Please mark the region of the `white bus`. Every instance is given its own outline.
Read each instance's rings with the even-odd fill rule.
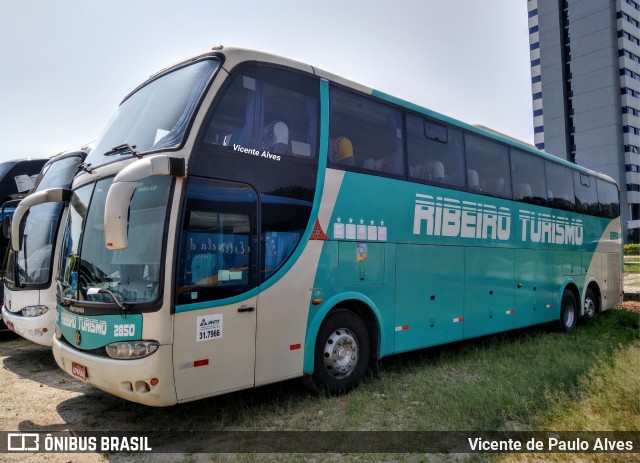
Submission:
[[[36,179],[32,192],[18,204],[12,220],[11,248],[5,261],[4,282],[4,302],[2,310],[2,317],[8,327],[21,336],[41,345],[51,346],[53,338],[56,318],[56,285],[53,277],[57,264],[59,246],[64,230],[64,221],[66,217],[66,209],[60,201],[61,197],[48,195],[52,188],[65,190],[69,192],[73,179],[87,153],[80,151],[58,155],[47,162]]]
[[[156,73],[127,96],[87,159],[88,170],[75,178],[57,277],[60,290],[53,354],[62,370],[125,400],[161,407],[302,376],[317,392],[338,393],[349,390],[383,356],[541,323],[556,322],[563,330],[573,330],[579,317],[611,308],[621,297],[621,251],[618,188],[611,179],[521,144],[298,62],[249,50],[219,47]]]

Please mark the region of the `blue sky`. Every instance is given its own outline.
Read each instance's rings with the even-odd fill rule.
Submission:
[[[294,0],[1,0],[0,31],[0,161],[26,157],[47,157],[65,150],[74,150],[98,137],[123,97],[155,71],[219,43],[262,50],[299,60],[470,123],[480,123],[530,143],[533,139],[527,15],[525,0],[325,0],[317,2]]]

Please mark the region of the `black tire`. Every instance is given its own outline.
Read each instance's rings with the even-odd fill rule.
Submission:
[[[565,289],[562,296],[560,316],[558,321],[560,330],[565,332],[569,332],[573,330],[577,324],[578,316],[579,316],[578,305],[575,296],[571,290]]]
[[[353,312],[344,309],[340,309],[328,315],[322,324],[317,336],[314,353],[314,370],[313,374],[304,378],[305,385],[317,394],[334,395],[345,393],[357,386],[360,381],[367,371],[370,357],[370,337],[367,329],[361,318]]]
[[[585,295],[584,312],[584,317],[589,319],[595,317],[596,314],[600,312],[600,308],[599,299],[596,293],[590,288],[588,288]]]

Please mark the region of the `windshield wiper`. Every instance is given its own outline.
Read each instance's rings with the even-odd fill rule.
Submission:
[[[130,152],[133,156],[140,157],[140,153],[135,149],[137,145],[131,145],[126,143],[122,143],[124,144],[119,145],[104,153],[103,156],[112,156],[120,154],[120,155],[125,154]]]
[[[129,308],[124,305],[113,291],[107,289],[94,287],[88,287],[87,290],[87,296],[91,295],[102,294],[108,295],[114,302],[118,308],[120,312],[121,318],[126,318],[126,312]]]

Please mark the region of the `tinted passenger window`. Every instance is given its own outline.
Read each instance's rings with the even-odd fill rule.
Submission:
[[[545,161],[545,165],[547,189],[547,196],[550,206],[555,208],[573,211],[575,207],[574,182],[573,181],[572,170],[565,166],[551,162]]]
[[[576,211],[582,213],[594,215],[599,215],[599,208],[595,178],[585,174],[575,171],[573,172],[574,180],[574,184],[576,203]]]
[[[247,67],[235,77],[231,84],[225,91],[223,98],[217,105],[203,141],[207,144],[228,147],[230,152],[246,156],[262,156],[263,152],[276,156],[278,161],[282,155],[309,159],[315,156],[317,142],[318,100],[318,92],[319,86],[317,80],[293,72],[263,67]]]
[[[330,99],[330,132],[329,161],[332,166],[348,166],[378,172],[400,175],[404,174],[404,145],[402,135],[402,119],[401,112],[389,106],[355,94],[332,88]]]
[[[260,281],[264,281],[274,274],[289,258],[298,245],[308,224],[308,220],[313,203],[311,199],[307,201],[281,196],[261,195],[262,245],[262,267]]]
[[[432,183],[440,183],[463,188],[465,183],[464,168],[464,154],[463,136],[460,130],[415,116],[409,114],[406,119],[407,133],[407,154],[410,179]]]
[[[257,207],[257,201],[255,193],[250,187],[235,183],[192,178],[189,182],[181,237],[178,276],[178,303],[193,303],[229,297],[243,292],[255,286],[255,259],[254,254]]]
[[[602,215],[609,218],[616,218],[620,215],[619,200],[619,193],[616,185],[600,179],[596,179],[598,198]]]
[[[465,144],[467,175],[467,183],[470,191],[478,192],[495,196],[506,197],[511,197],[511,185],[508,150],[506,146],[485,138],[465,133]]]
[[[546,205],[546,190],[545,181],[544,160],[521,151],[515,150],[511,150],[512,183],[513,187],[513,199],[516,200],[539,205]]]

